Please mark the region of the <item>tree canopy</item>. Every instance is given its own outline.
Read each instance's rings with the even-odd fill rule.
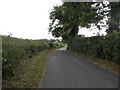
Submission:
[[[52,35],[55,37],[61,37],[65,40],[72,38],[78,34],[79,26],[82,27],[86,27],[88,28],[92,25],[90,24],[95,24],[99,30],[103,26],[98,25],[104,17],[111,17],[108,22],[109,26],[109,29],[107,31],[108,34],[114,30],[119,31],[119,24],[120,22],[119,17],[120,13],[119,8],[120,3],[116,3],[110,2],[110,4],[106,4],[105,2],[71,2],[64,2],[63,5],[59,6],[54,6],[54,9],[51,11],[50,16],[51,23],[49,25],[49,32],[52,32]],[[109,8],[110,6],[111,10],[107,8]]]
[[[53,10],[51,11],[50,16],[51,23],[49,25],[49,31],[53,33],[51,34],[56,37],[61,37],[66,40],[66,39],[70,39],[68,38],[73,37],[77,35],[78,34],[79,26],[84,27],[91,27],[89,26],[93,23],[97,23],[96,24],[103,18],[102,14],[100,14],[102,12],[99,12],[99,15],[98,12],[97,13],[99,7],[100,10],[100,6],[99,5],[92,2],[72,2],[74,3],[69,2],[65,2],[63,5],[59,6],[55,6]]]
[[[109,28],[108,30],[107,28],[107,33],[109,34],[113,32],[114,31],[118,31],[116,32],[120,31],[119,28],[120,30],[120,2],[110,2],[109,7],[111,8],[110,12],[109,16],[110,14],[110,19],[108,20]]]

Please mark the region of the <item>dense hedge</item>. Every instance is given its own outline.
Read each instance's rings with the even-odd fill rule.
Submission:
[[[2,73],[3,79],[5,79],[9,78],[9,77],[14,75],[14,72],[20,61],[21,60],[23,60],[25,58],[30,58],[34,55],[43,50],[52,48],[61,47],[62,47],[62,44],[52,42],[48,41],[38,40],[27,40],[26,38],[26,40],[14,38],[5,36],[2,36],[2,66],[3,64],[2,69]]]
[[[110,60],[116,63],[120,63],[120,33],[113,33],[105,36],[101,36],[87,37],[77,36],[72,39],[73,40],[69,42],[68,45],[68,49],[69,49],[79,52],[83,53],[87,55],[93,56],[98,58]]]

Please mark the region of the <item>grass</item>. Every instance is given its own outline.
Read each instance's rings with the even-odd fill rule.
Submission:
[[[67,50],[68,52],[76,56],[78,56],[84,59],[85,60],[95,64],[103,67],[116,73],[120,75],[120,70],[117,64],[115,64],[115,63],[108,60],[102,59],[100,59],[93,57],[80,53],[70,50]]]
[[[30,58],[40,52],[47,49],[58,48],[62,47],[63,46],[65,45],[61,42],[54,42],[50,40],[45,39],[47,40],[42,39],[36,40],[25,39],[12,37],[6,36],[2,36],[2,79],[6,80],[7,79],[8,79],[13,76],[14,76],[14,73],[17,68],[19,64],[19,62],[20,62],[25,58]],[[1,34],[0,36],[1,38]]]
[[[16,71],[15,72],[15,76],[6,81],[4,81],[3,88],[38,88],[40,85],[39,86],[40,82],[40,81],[42,78],[43,71],[45,67],[45,60],[48,55],[52,50],[52,49],[50,50],[45,50],[39,53],[31,58],[27,58],[27,59],[21,61]]]

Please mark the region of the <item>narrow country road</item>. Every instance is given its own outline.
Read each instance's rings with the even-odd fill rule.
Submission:
[[[118,76],[114,73],[101,67],[95,65],[84,60],[79,58],[79,57],[74,56],[69,53],[65,51],[65,48],[61,48],[61,49],[55,51],[51,53],[46,61],[47,66],[46,68],[44,77],[41,84],[41,88],[118,88]]]

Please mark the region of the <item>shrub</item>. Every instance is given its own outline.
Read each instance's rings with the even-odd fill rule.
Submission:
[[[34,55],[41,51],[46,49],[55,48],[54,43],[52,42],[46,41],[48,42],[46,42],[42,40],[35,40],[21,39],[15,38],[4,36],[2,36],[2,65],[3,63],[2,67],[3,65],[2,69],[2,73],[3,79],[6,79],[14,75],[14,72],[19,64],[19,62],[23,59],[27,57],[30,58]]]
[[[116,63],[120,63],[120,58],[119,60],[120,56],[120,33],[113,33],[105,36],[101,36],[87,37],[77,36],[72,39],[68,44],[69,49],[79,52],[92,56],[103,59],[107,59],[112,61]]]

